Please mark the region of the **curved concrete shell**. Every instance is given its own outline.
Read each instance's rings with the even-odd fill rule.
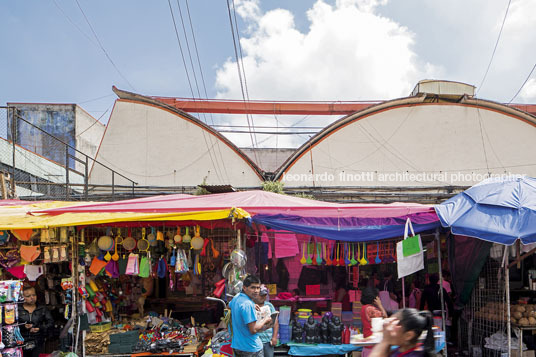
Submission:
[[[114,89],[120,98],[116,102],[95,159],[143,186],[196,186],[204,182],[208,185],[220,185],[229,184],[235,187],[259,187],[262,181],[261,170],[233,144],[220,134],[189,114],[147,97]],[[107,184],[111,183],[110,171],[95,163],[91,171],[90,184]],[[129,184],[116,175],[114,179],[116,184]]]
[[[287,188],[308,187],[350,187],[354,186],[383,187],[425,187],[466,186],[474,184],[491,175],[520,174],[536,176],[536,117],[524,112],[498,103],[463,97],[457,102],[434,102],[422,95],[384,102],[343,118],[324,129],[297,150],[278,170],[275,179],[282,180]]]

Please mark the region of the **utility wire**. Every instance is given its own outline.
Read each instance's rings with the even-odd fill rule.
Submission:
[[[495,53],[498,46],[499,40],[500,40],[503,29],[508,13],[511,2],[511,0],[509,0],[503,20],[492,54],[486,70],[482,80],[477,90],[477,94],[480,89],[481,89],[486,78],[491,65],[494,58]]]
[[[76,0],[78,7],[82,13],[94,36],[100,48],[104,53],[107,58],[124,81],[135,91],[137,90],[134,87],[122,73],[111,58],[100,41],[96,33],[88,19],[80,4],[78,0]]]
[[[177,4],[178,8],[184,35],[189,58],[192,69],[194,81],[199,98],[202,98],[195,70],[194,62],[193,62],[189,43],[181,8],[179,0],[177,0]],[[215,145],[218,151],[220,157],[220,161],[217,160],[217,155],[214,151],[214,156],[216,159],[216,163],[224,162],[223,155],[219,146],[218,140]],[[195,38],[193,28],[190,15],[188,10],[188,17],[189,15],[191,33],[195,41]],[[195,48],[199,65],[199,69],[201,72],[201,66],[199,61],[199,57],[197,49],[197,45]],[[228,181],[230,181],[225,165],[223,165],[225,174]],[[205,113],[202,113],[204,120],[204,122],[208,124],[207,118]],[[206,99],[208,99],[208,95],[206,95],[206,86],[205,91]],[[220,167],[218,167],[218,170],[222,171]],[[204,78],[203,80],[203,86],[204,84]]]
[[[512,103],[512,101],[516,98],[523,88],[527,82],[530,78],[532,74],[536,67],[536,63],[535,63],[527,77],[519,89],[516,93],[508,103],[508,104]]]
[[[238,22],[236,16],[236,11],[235,4],[234,0],[232,0],[233,5],[232,10],[233,8],[233,14],[235,27],[235,31],[237,36],[237,41],[240,57],[241,67],[244,83],[244,88],[246,96],[246,107],[247,109],[247,104],[250,100],[249,92],[247,83],[247,79],[245,71],[245,68],[243,60],[243,54],[241,46],[241,42],[240,35],[238,27]],[[251,119],[251,126],[255,132],[255,126],[253,118],[251,114],[247,114]],[[257,139],[255,133],[254,135],[255,141],[258,148]]]
[[[186,75],[192,97],[193,98],[195,97],[190,79],[188,72],[187,65],[185,60],[183,51],[180,39],[178,32],[176,23],[170,0],[168,0],[168,3],[174,27],[174,29],[179,47],[183,64],[185,69]]]
[[[84,36],[95,46],[98,47],[98,44],[92,39],[74,22],[57,2],[58,1],[54,0],[53,1],[55,5],[62,13],[73,26]]]
[[[187,78],[191,94],[193,99],[195,97],[192,85],[188,71],[188,67],[185,59],[180,37],[178,33],[177,26],[174,15],[170,0],[168,0],[169,9],[172,17],[173,25],[180,51],[182,60]],[[211,152],[211,148],[207,140],[206,133],[204,129],[202,129],[202,134],[208,151],[209,157],[214,168],[217,177],[222,183],[223,181],[219,171],[220,170],[216,163],[213,157]],[[195,76],[195,70],[194,73]]]
[[[205,99],[208,100],[208,95],[207,91],[204,77],[200,60],[199,53],[195,36],[189,8],[188,0],[186,0],[186,7],[190,26],[192,38],[196,55],[198,65],[205,96]],[[210,119],[211,119],[211,123],[214,124],[212,113],[209,113]]]
[[[244,90],[244,86],[242,78],[242,72],[240,68],[240,63],[237,46],[237,41],[235,35],[235,26],[233,26],[233,22],[231,12],[231,7],[229,3],[230,0],[226,0],[232,36],[235,56],[237,63],[238,74],[239,78],[241,91],[244,102],[246,102],[246,95]],[[250,139],[252,144],[252,148],[255,149],[257,145],[256,144],[256,139],[254,139],[254,134],[250,132]],[[251,130],[250,116],[246,113],[247,123]],[[255,158],[256,163],[259,164],[258,158],[257,154],[255,150],[253,150]],[[233,2],[233,10],[234,8],[234,0]],[[236,25],[237,33],[238,29]]]

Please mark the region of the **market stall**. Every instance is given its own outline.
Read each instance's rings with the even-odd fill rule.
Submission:
[[[435,207],[442,225],[450,228],[455,238],[475,252],[472,259],[476,266],[468,271],[477,273],[466,279],[465,292],[473,293],[462,295],[461,305],[467,303],[470,308],[466,315],[469,335],[468,344],[473,353],[480,353],[499,356],[506,352],[511,355],[513,349],[521,350],[523,345],[523,330],[529,330],[536,325],[531,284],[532,278],[530,269],[523,269],[534,264],[526,259],[536,251],[531,245],[536,241],[536,227],[534,223],[534,216],[536,205],[536,179],[525,177],[509,177],[497,179],[488,179]],[[517,339],[513,339],[512,328],[516,331]],[[510,303],[515,295],[516,305]],[[480,243],[475,243],[475,237]]]
[[[52,227],[75,227],[73,241],[76,245],[71,258],[73,265],[72,273],[79,285],[74,291],[75,311],[79,317],[75,324],[74,349],[87,348],[90,341],[98,348],[99,354],[117,352],[112,341],[120,342],[128,336],[111,337],[112,326],[120,328],[123,335],[129,331],[138,331],[138,341],[142,340],[145,332],[165,333],[161,330],[154,331],[159,324],[175,328],[171,333],[183,348],[193,335],[197,335],[196,343],[203,339],[195,323],[185,323],[169,303],[174,297],[167,294],[174,289],[185,289],[198,285],[197,296],[202,297],[213,295],[225,297],[240,292],[240,276],[247,271],[263,275],[271,269],[263,258],[278,256],[282,251],[310,261],[311,268],[337,267],[350,273],[352,281],[359,281],[359,266],[366,265],[354,263],[360,260],[381,266],[376,260],[382,260],[385,265],[394,254],[394,239],[404,235],[404,227],[409,218],[416,232],[433,231],[438,225],[437,217],[430,206],[416,205],[342,205],[303,199],[260,191],[201,196],[171,195],[108,203],[96,203],[33,209],[29,214],[0,217],[0,229],[48,229]],[[315,284],[305,284],[304,293],[298,300],[300,304],[314,303],[321,311],[342,312],[341,306],[317,301],[324,292],[317,290]],[[140,300],[151,288],[155,292],[163,290],[161,295]],[[212,279],[205,279],[211,265],[216,266]],[[214,264],[215,250],[223,257],[218,264]],[[78,337],[86,334],[82,331],[93,328],[85,340]],[[288,253],[289,243],[294,243],[294,253]],[[439,242],[437,231],[429,240]],[[227,230],[218,243],[219,230]],[[346,327],[346,342],[352,331]],[[181,350],[175,344],[167,350]],[[195,236],[202,238],[195,240],[199,246],[193,247]],[[221,284],[219,278],[226,278],[226,284]],[[148,346],[128,351],[133,352],[142,350]],[[189,329],[190,336],[180,332]],[[128,248],[133,239],[135,248]],[[152,287],[149,277],[155,276]],[[127,317],[129,323],[119,323]],[[209,258],[203,259],[202,250]],[[345,325],[337,326],[344,332]],[[291,239],[283,239],[284,233]]]

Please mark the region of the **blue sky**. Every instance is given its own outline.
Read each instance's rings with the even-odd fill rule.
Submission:
[[[419,79],[433,78],[460,81],[480,86],[503,20],[508,1],[454,0],[443,2],[427,0],[340,0],[336,1],[274,0],[267,1],[235,0],[250,98],[272,100],[356,100],[389,99],[408,95]],[[114,0],[25,0],[3,2],[0,6],[0,37],[3,49],[0,58],[0,105],[9,102],[40,102],[77,103],[94,116],[106,122],[115,98],[111,86],[147,95],[192,97],[173,26],[168,1]],[[529,0],[512,0],[495,56],[483,86],[478,89],[478,97],[507,103],[518,90],[536,61],[536,39],[534,35],[536,2]],[[188,3],[208,98],[241,99],[226,1],[192,0]],[[180,3],[193,52],[185,0],[170,0],[184,48],[185,44],[178,9]],[[514,102],[536,103],[536,80],[531,78]],[[321,118],[279,118],[279,125],[290,125],[298,121],[307,125],[323,125],[333,119]],[[79,3],[111,61],[104,54],[77,4]],[[235,124],[245,124],[244,117],[215,119]],[[254,118],[260,124],[274,125],[274,118]],[[278,145],[293,145],[287,135]],[[240,144],[247,135],[232,138]],[[199,66],[196,75],[200,83]],[[191,82],[194,75],[189,67]]]

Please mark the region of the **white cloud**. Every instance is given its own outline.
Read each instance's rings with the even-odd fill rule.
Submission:
[[[390,99],[408,95],[418,80],[438,76],[440,70],[431,64],[420,62],[413,49],[415,35],[409,29],[386,17],[379,16],[376,8],[386,0],[337,0],[334,6],[319,0],[308,10],[307,15],[310,25],[306,32],[300,32],[295,26],[293,14],[286,9],[275,9],[262,14],[256,1],[241,0],[237,2],[237,12],[249,26],[247,35],[241,38],[248,91],[251,99],[298,100],[355,100]],[[216,85],[218,89],[217,97],[233,99],[242,98],[235,59],[228,59],[217,71]],[[296,138],[279,138],[283,141],[296,145]],[[237,145],[250,145],[249,137],[246,143],[239,141]],[[239,121],[245,123],[243,117]]]

